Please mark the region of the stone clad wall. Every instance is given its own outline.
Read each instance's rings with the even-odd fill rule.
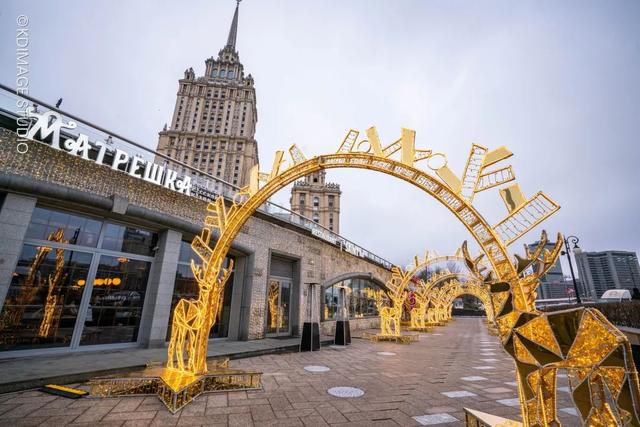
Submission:
[[[21,154],[16,151],[16,134],[0,128],[0,177],[2,184],[0,190],[20,192],[31,195],[27,190],[16,190],[15,178],[25,178],[35,191],[46,184],[54,184],[57,188],[77,190],[87,196],[96,198],[97,202],[110,199],[114,202],[108,206],[84,206],[114,218],[126,219],[132,222],[150,221],[149,218],[136,218],[126,210],[132,207],[144,208],[162,218],[175,220],[175,224],[184,224],[190,226],[175,230],[183,233],[183,239],[191,238],[190,233],[199,228],[204,219],[207,203],[194,197],[189,197],[117,171],[71,155],[38,142],[31,142],[27,153]],[[240,332],[241,338],[256,339],[264,337],[266,320],[266,291],[271,253],[275,253],[296,260],[300,285],[298,323],[301,328],[305,315],[305,306],[308,296],[308,283],[323,284],[335,277],[355,272],[369,273],[380,282],[386,282],[390,277],[390,271],[343,251],[339,248],[312,235],[309,231],[261,214],[257,214],[247,222],[234,242],[234,249],[247,255],[244,274],[240,281],[245,281],[243,288],[249,292],[241,297],[247,304],[248,318],[245,332]],[[156,312],[155,316],[163,316],[158,323],[168,322],[169,312]],[[48,197],[45,193],[32,195],[44,200]],[[161,230],[170,228],[156,224]]]
[[[256,259],[253,275],[251,320],[249,339],[262,338],[264,335],[264,325],[266,314],[267,269],[263,267],[269,264],[269,251],[299,259],[301,289],[299,302],[300,310],[299,322],[301,326],[304,320],[309,288],[305,283],[318,283],[322,285],[341,275],[357,272],[370,272],[375,279],[385,283],[392,274],[387,270],[344,252],[338,248],[321,240],[300,234],[258,218],[253,218],[235,240],[241,244],[255,249]],[[316,294],[317,302],[320,297],[319,288]]]
[[[194,224],[201,224],[204,220],[207,203],[193,197],[186,196],[121,172],[69,154],[60,150],[53,149],[44,144],[33,141],[29,142],[29,150],[24,154],[19,154],[15,148],[17,144],[17,134],[0,128],[0,173],[23,176],[105,197],[120,196],[128,200],[128,204],[144,207],[148,209],[185,220]]]

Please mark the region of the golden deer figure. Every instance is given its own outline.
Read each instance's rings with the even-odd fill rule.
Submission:
[[[556,378],[558,369],[564,369],[567,374],[573,400],[582,423],[589,426],[640,426],[640,391],[637,372],[634,364],[628,339],[597,310],[592,308],[579,308],[547,313],[540,312],[535,307],[536,290],[540,279],[557,261],[563,241],[562,235],[558,234],[556,244],[552,251],[546,250],[547,236],[543,230],[538,247],[530,252],[525,246],[526,258],[516,257],[517,276],[500,282],[494,280],[491,274],[484,279],[489,286],[496,322],[503,347],[516,361],[518,387],[525,426],[561,426],[557,417],[556,398]],[[464,243],[463,250],[469,268],[479,274],[478,263],[481,257],[472,260]],[[534,272],[526,276],[531,266]]]
[[[381,335],[399,336],[401,333],[401,325],[400,320],[402,313],[402,308],[404,304],[404,294],[398,297],[395,296],[390,297],[393,305],[390,307],[382,307],[380,311],[381,323]]]
[[[415,304],[410,313],[411,319],[411,328],[420,329],[426,328],[425,319],[426,321],[426,313],[427,307],[429,300],[427,293],[427,288],[424,282],[420,281],[418,287],[414,293]]]
[[[389,290],[388,295],[392,305],[379,308],[379,312],[381,325],[381,335],[386,336],[401,336],[401,326],[400,319],[402,315],[404,302],[406,298],[406,289],[414,274],[414,270],[408,271],[404,271],[395,265],[392,269],[392,278],[386,283]]]
[[[446,320],[446,316],[445,312],[446,308],[445,294],[442,289],[431,289],[429,296],[429,308],[427,312],[427,317],[430,324],[442,325]]]
[[[181,299],[174,310],[171,336],[168,348],[168,368],[194,375],[207,373],[206,354],[206,347],[209,336],[209,332],[216,320],[222,298],[225,285],[233,270],[233,260],[229,260],[227,268],[221,269],[225,257],[211,257],[211,240],[212,228],[224,229],[227,217],[223,198],[219,197],[215,202],[209,204],[208,210],[214,214],[207,216],[204,227],[200,235],[196,237],[192,243],[192,248],[201,260],[201,264],[196,264],[192,259],[191,268],[199,288],[198,299]],[[214,264],[209,263],[208,259],[215,259]]]
[[[385,292],[381,289],[374,290],[372,289],[367,288],[366,290],[365,288],[365,293],[368,298],[370,298],[374,299],[376,308],[379,312],[384,307],[386,296]]]

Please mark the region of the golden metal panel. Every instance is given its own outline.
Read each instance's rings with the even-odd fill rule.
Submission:
[[[505,245],[509,245],[559,210],[561,207],[548,197],[543,192],[539,192],[534,196],[493,227],[494,231],[499,235]]]
[[[484,160],[488,149],[477,144],[473,144],[462,176],[460,195],[470,203],[471,203],[476,192],[476,188],[479,182]]]
[[[347,134],[344,139],[337,152],[338,153],[347,153],[353,150],[356,141],[359,134],[359,132],[355,130],[351,129]],[[373,131],[375,132],[375,128]]]
[[[484,160],[483,169],[489,167],[495,164],[512,156],[514,154],[504,146],[502,146],[487,153]]]
[[[401,162],[412,167],[414,163],[415,147],[415,131],[406,128],[402,128],[402,135],[401,139],[402,143],[401,156]]]
[[[513,212],[514,211],[526,203],[526,199],[520,188],[520,187],[517,183],[506,188],[499,190],[501,196],[509,212]]]
[[[512,169],[512,166],[509,166],[485,173],[480,175],[478,184],[476,187],[476,193],[487,190],[506,183],[515,180],[515,175]]]
[[[436,173],[444,182],[454,193],[459,193],[462,185],[459,178],[456,175],[449,167],[445,165],[438,169]]]

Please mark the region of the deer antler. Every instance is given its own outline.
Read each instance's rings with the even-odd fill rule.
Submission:
[[[525,244],[525,251],[526,257],[523,258],[516,254],[515,256],[516,260],[515,266],[517,270],[518,275],[520,275],[530,267],[536,266],[534,273],[537,277],[543,276],[556,262],[562,247],[563,239],[561,233],[558,233],[556,242],[554,248],[550,251],[545,248],[548,242],[547,232],[543,230],[537,247],[532,252]]]
[[[233,270],[234,265],[234,261],[233,259],[229,259],[229,263],[227,268],[223,269],[223,273],[221,277],[217,279],[217,283],[221,288],[225,284],[231,274]]]
[[[481,254],[474,259],[471,257],[468,249],[468,245],[466,239],[462,245],[462,251],[466,264],[470,271],[479,277],[483,277],[481,273],[487,268],[479,264],[481,261],[485,254]]]
[[[191,269],[197,282],[201,282],[205,280],[204,279],[203,271],[200,265],[195,263],[194,260],[191,260]]]
[[[547,235],[545,230],[542,230],[540,239],[538,245],[533,252],[530,251],[527,245],[524,246],[525,250],[525,259],[517,254],[515,254],[516,263],[514,264],[516,268],[518,275],[522,274],[526,270],[538,261],[540,256],[542,255],[548,240]]]
[[[541,272],[540,275],[544,275],[555,264],[561,252],[564,239],[561,233],[558,233],[556,243],[553,250],[549,251],[547,248],[544,252],[543,257],[541,261],[540,268],[537,270]]]

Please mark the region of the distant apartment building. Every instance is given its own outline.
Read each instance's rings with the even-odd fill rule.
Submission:
[[[326,172],[323,170],[305,176],[303,180],[295,182],[291,192],[290,202],[292,211],[312,219],[312,220],[335,233],[339,233],[340,222],[339,218],[340,210],[340,197],[341,193],[339,184],[326,182]]]
[[[640,267],[636,252],[618,251],[586,252],[579,249],[574,251],[580,277],[585,286],[593,298],[600,298],[605,291],[609,289],[627,289],[631,290],[635,287],[640,288]]]
[[[567,287],[559,257],[554,266],[544,275],[540,279],[540,284],[537,291],[537,299],[565,298],[568,296],[567,291]],[[555,243],[548,241],[544,248],[550,251],[554,249]],[[533,251],[538,247],[539,241],[534,242],[534,243],[527,245],[530,251]]]

